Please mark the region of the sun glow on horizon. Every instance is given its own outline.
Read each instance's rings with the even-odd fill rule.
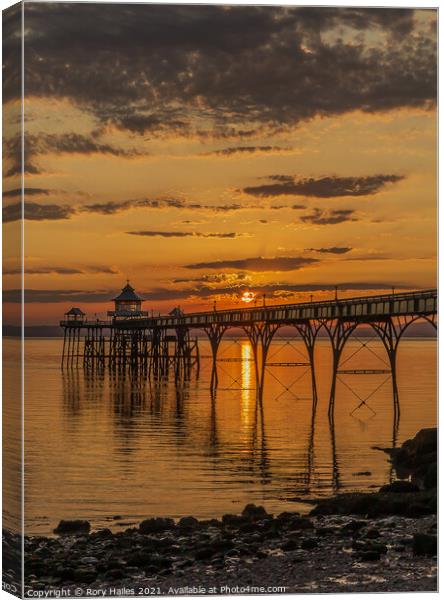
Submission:
[[[241,301],[248,304],[255,300],[256,296],[255,293],[247,291],[246,291],[242,294]]]

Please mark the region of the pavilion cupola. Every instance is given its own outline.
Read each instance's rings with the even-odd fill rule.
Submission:
[[[128,280],[127,283],[118,296],[113,299],[115,306],[114,316],[130,317],[133,316],[141,316],[142,312],[141,307],[143,300],[140,296],[137,295],[134,289],[130,284]]]

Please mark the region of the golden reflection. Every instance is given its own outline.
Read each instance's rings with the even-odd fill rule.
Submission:
[[[252,348],[250,342],[245,340],[246,341],[241,341],[241,373],[241,432],[248,435],[254,423],[256,407],[256,397],[253,382],[254,368]]]

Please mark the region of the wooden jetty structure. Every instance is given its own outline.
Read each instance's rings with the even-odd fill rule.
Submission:
[[[199,375],[200,359],[197,332],[206,332],[211,348],[211,390],[218,386],[218,349],[226,331],[235,328],[242,330],[251,343],[257,391],[262,394],[266,369],[272,366],[291,366],[287,363],[267,362],[269,350],[276,333],[282,327],[293,327],[304,343],[308,360],[297,364],[311,367],[313,398],[317,399],[314,357],[315,342],[321,330],[325,331],[331,343],[333,372],[330,392],[329,415],[333,416],[336,385],[338,374],[370,375],[387,371],[383,369],[341,369],[340,361],[343,350],[352,333],[361,325],[365,324],[373,329],[382,343],[388,358],[388,371],[391,376],[395,410],[400,410],[396,374],[396,359],[400,340],[411,324],[421,319],[437,328],[437,290],[433,289],[331,300],[210,311],[186,314],[176,308],[168,315],[155,316],[141,309],[143,300],[128,283],[114,300],[115,309],[108,312],[108,320],[89,320],[81,309],[76,307],[67,312],[60,324],[64,331],[62,367],[109,368],[116,371],[129,369],[154,379],[166,377],[173,373],[176,380],[188,380],[193,370]]]

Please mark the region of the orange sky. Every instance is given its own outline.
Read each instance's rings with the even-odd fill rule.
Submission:
[[[187,311],[209,309],[216,298],[218,306],[236,306],[245,288],[265,292],[269,303],[332,297],[332,285],[341,284],[341,295],[367,294],[383,290],[434,287],[436,274],[436,144],[434,11],[399,11],[393,16],[376,9],[317,10],[317,26],[304,13],[271,8],[211,11],[201,6],[155,9],[159,29],[166,34],[154,49],[137,27],[142,17],[151,18],[153,6],[132,6],[122,19],[117,5],[106,8],[115,25],[100,23],[100,13],[80,14],[95,5],[80,5],[64,20],[63,8],[41,4],[29,9],[25,57],[35,71],[26,78],[25,276],[27,324],[54,324],[71,305],[80,306],[90,315],[103,315],[127,278],[146,300],[144,308],[163,312],[179,305]],[[13,145],[19,100],[10,92],[5,107],[5,133],[9,158],[5,166],[4,228],[6,240],[15,236],[19,181]],[[6,300],[15,300],[20,283],[16,260],[6,253],[4,261]],[[4,323],[14,323],[17,304],[6,302]],[[242,34],[243,19],[255,23],[255,29]],[[172,21],[178,28],[170,47],[167,40]],[[197,33],[209,29],[215,36],[214,43]],[[59,55],[55,46],[62,38],[66,41]],[[237,74],[236,56],[243,70]],[[196,12],[204,22],[195,24]]]

